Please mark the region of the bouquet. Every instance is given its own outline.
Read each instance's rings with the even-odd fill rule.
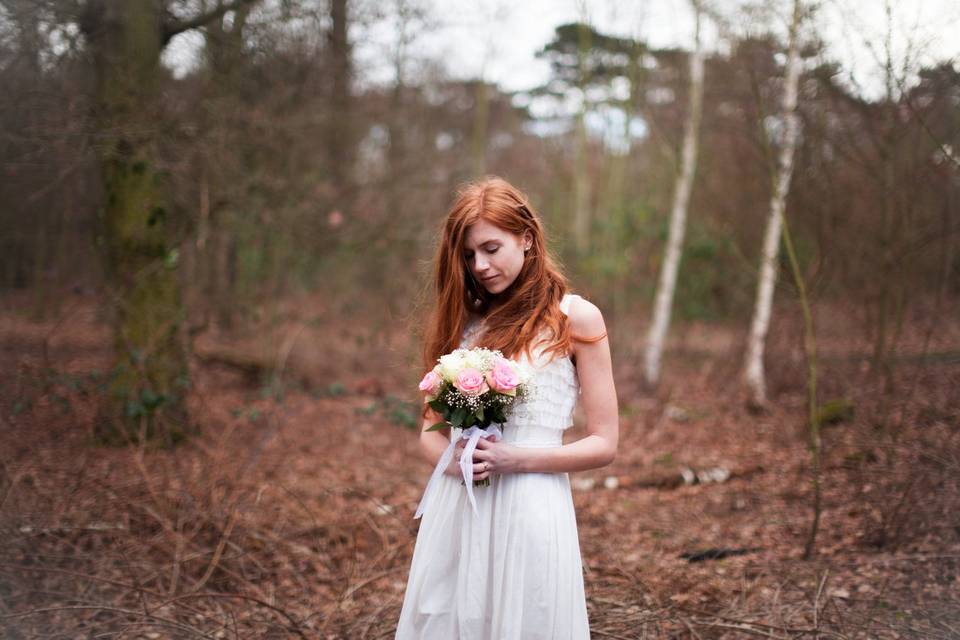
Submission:
[[[517,399],[523,399],[529,392],[530,371],[528,367],[504,358],[500,352],[481,348],[468,349],[458,349],[438,359],[438,363],[420,382],[419,388],[425,395],[425,400],[432,409],[442,416],[444,420],[429,427],[427,431],[438,430],[449,426],[467,429],[475,425],[485,430],[493,423],[504,424],[509,409]]]
[[[489,436],[496,440],[502,437],[501,430],[492,424],[504,424],[510,411],[518,400],[528,397],[531,392],[532,371],[529,366],[509,360],[498,351],[479,347],[471,349],[458,349],[439,358],[436,366],[424,376],[419,385],[429,407],[442,416],[443,420],[429,427],[428,431],[451,427],[463,429],[460,439],[467,439],[460,465],[469,499],[476,511],[476,506],[473,494],[473,452],[480,437]],[[452,459],[456,440],[451,438],[451,443],[441,457],[428,484],[415,517],[419,518],[432,487]],[[475,484],[489,486],[489,478]]]

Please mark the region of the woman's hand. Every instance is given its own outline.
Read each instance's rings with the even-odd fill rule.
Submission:
[[[467,440],[463,438],[456,443],[454,450],[454,455],[450,463],[444,471],[444,474],[456,477],[462,477],[462,471],[460,467],[460,463]],[[484,472],[485,466],[483,463],[477,460],[477,452],[475,451],[474,456],[473,473],[474,481],[482,480],[489,477],[489,472]],[[481,442],[485,442],[486,438],[481,438],[478,442],[478,451]]]
[[[478,442],[473,455],[474,463],[474,480],[483,480],[494,474],[516,473],[522,469],[523,449],[512,445],[487,439],[483,436]]]

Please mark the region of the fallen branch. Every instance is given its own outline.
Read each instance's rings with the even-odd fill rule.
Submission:
[[[650,474],[638,477],[618,476],[619,487],[652,488],[666,490],[673,489],[694,484],[707,484],[706,477],[703,472],[697,472],[684,468],[684,470]],[[764,467],[760,464],[741,469],[729,471],[723,481],[747,478],[764,471]]]

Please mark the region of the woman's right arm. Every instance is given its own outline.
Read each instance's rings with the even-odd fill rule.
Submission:
[[[436,465],[444,450],[449,446],[450,439],[450,428],[434,431],[426,431],[426,429],[436,422],[429,416],[422,421],[420,436],[420,443],[421,449],[427,461],[432,465]]]
[[[442,420],[441,416],[428,408],[427,414],[422,423],[420,435],[420,446],[425,458],[431,466],[436,466],[441,456],[450,443],[450,428],[446,428],[435,431],[425,431],[432,425]],[[467,441],[461,439],[456,445],[453,458],[448,466],[444,471],[445,475],[458,476],[462,473],[459,466],[459,458]],[[474,465],[474,474],[480,474],[480,463]]]

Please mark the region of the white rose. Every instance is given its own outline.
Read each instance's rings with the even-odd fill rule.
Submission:
[[[487,358],[486,359],[485,354],[479,351],[469,351],[465,357],[465,366],[471,368],[481,371],[485,369]]]
[[[440,357],[439,361],[439,365],[440,372],[444,379],[448,381],[453,381],[466,366],[464,354],[464,350],[459,349]]]

